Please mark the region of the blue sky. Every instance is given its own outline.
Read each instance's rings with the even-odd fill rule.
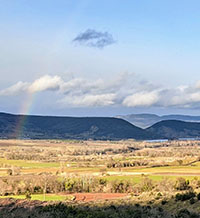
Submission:
[[[100,1],[92,0],[73,1],[61,0],[0,0],[0,73],[1,77],[0,86],[0,110],[15,113],[47,114],[83,116],[93,115],[98,116],[145,112],[165,113],[176,113],[199,114],[200,100],[200,12],[200,2],[196,0],[168,0],[164,1],[156,0],[144,0],[140,1],[134,0],[104,0]],[[108,35],[112,37],[113,42],[105,44],[101,47],[96,46],[96,42],[90,38],[84,41],[73,41],[76,37],[85,35],[88,31],[100,36],[96,40],[106,40]],[[28,110],[22,109],[25,101],[30,101]]]

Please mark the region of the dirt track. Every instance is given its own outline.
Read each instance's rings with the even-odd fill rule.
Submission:
[[[128,196],[128,194],[120,193],[76,193],[72,195],[76,198],[73,200],[78,201],[82,201],[87,202],[99,200],[103,200],[116,199],[123,198]]]

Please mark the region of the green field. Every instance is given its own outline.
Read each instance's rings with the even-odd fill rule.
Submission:
[[[65,201],[66,199],[70,199],[70,196],[59,195],[53,194],[44,194],[46,195],[40,194],[34,194],[32,195],[31,196],[31,200],[47,201]],[[0,196],[0,198],[9,198],[22,199],[26,199],[26,196],[24,195],[10,195],[6,196]]]
[[[59,163],[55,162],[42,162],[36,161],[20,160],[8,160],[4,158],[0,158],[0,164],[5,164],[12,165],[25,168],[44,168],[59,167],[60,165]]]

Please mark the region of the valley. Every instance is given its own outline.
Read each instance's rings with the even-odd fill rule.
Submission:
[[[175,141],[155,142],[128,140],[112,141],[74,140],[15,140],[0,140],[0,200],[6,204],[15,199],[16,205],[22,201],[32,201],[34,206],[35,199],[41,201],[41,206],[45,201],[49,208],[57,205],[61,201],[64,207],[68,207],[73,204],[77,211],[83,206],[91,207],[108,207],[113,202],[120,207],[125,203],[124,214],[131,204],[134,209],[136,204],[145,206],[153,208],[160,207],[167,213],[172,215],[177,213],[180,209],[180,200],[173,201],[179,195],[183,195],[189,193],[195,193],[189,200],[182,201],[188,205],[182,206],[195,212],[200,212],[198,208],[200,203],[197,196],[200,191],[200,141]],[[27,207],[27,214],[31,213]],[[52,213],[50,208],[47,214]],[[190,204],[190,199],[195,202]],[[0,215],[4,212],[0,209]]]

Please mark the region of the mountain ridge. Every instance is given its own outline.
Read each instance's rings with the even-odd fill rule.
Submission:
[[[0,113],[0,138],[20,138],[43,139],[84,139],[113,140],[128,139],[132,138],[137,139],[150,138],[149,133],[142,129],[133,125],[127,121],[119,118],[109,117],[76,117],[54,116],[23,115],[16,115],[4,113]]]
[[[159,136],[160,139],[172,139],[191,138],[199,138],[200,136],[200,123],[196,122],[188,122],[177,120],[164,120],[157,123],[146,129],[149,133],[154,135],[155,137],[158,136]]]
[[[200,122],[200,116],[185,115],[175,114],[164,115],[160,116],[155,114],[145,113],[142,113],[140,114],[119,115],[115,117],[120,118],[121,118],[126,120],[134,125],[138,126],[139,127],[144,129],[149,127],[158,122],[165,120],[177,120],[191,122]]]
[[[133,139],[137,140],[160,139],[168,139],[191,138],[198,138],[200,135],[200,122],[188,122],[177,120],[162,120],[145,129],[136,126],[121,118],[109,117],[80,117],[58,116],[25,115],[17,115],[5,113],[0,113],[0,138],[3,139],[66,139],[89,140],[89,139],[96,140],[118,140]],[[144,114],[143,117],[148,116],[148,114]]]

